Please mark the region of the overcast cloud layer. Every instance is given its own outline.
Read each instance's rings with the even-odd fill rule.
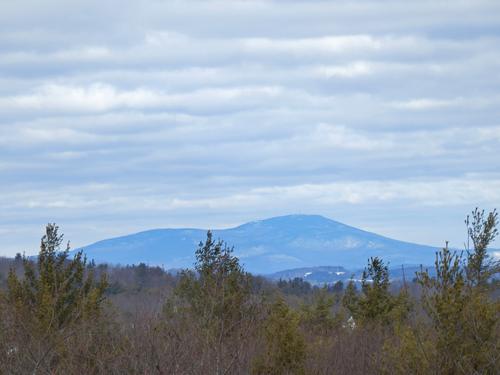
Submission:
[[[291,213],[315,213],[398,239],[436,245],[448,240],[456,247],[465,242],[464,216],[477,205],[490,210],[500,204],[500,3],[496,1],[262,1],[43,1],[1,1],[0,11],[0,254],[11,255],[18,251],[34,252],[44,224],[56,221],[76,247],[107,237],[158,227],[225,227],[256,219]]]

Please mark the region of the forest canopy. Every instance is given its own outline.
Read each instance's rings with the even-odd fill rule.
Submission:
[[[475,209],[466,219],[468,244],[463,251],[452,250],[447,245],[437,252],[433,272],[425,268],[397,283],[392,280],[388,266],[380,256],[368,259],[361,281],[318,286],[299,278],[274,282],[246,272],[230,246],[222,240],[215,240],[210,230],[195,251],[196,261],[194,267],[172,275],[161,268],[141,264],[121,267],[95,263],[87,260],[81,251],[71,256],[57,225],[48,223],[37,258],[18,255],[13,259],[0,258],[0,374],[121,374],[125,373],[164,374],[494,374],[500,373],[500,263],[489,255],[488,250],[498,234],[498,213]]]

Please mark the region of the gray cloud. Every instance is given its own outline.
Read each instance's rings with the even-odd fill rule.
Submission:
[[[445,239],[460,247],[465,236],[461,218],[476,205],[492,208],[499,205],[500,88],[500,4],[496,1],[426,1],[414,2],[336,1],[247,1],[220,1],[68,2],[54,0],[41,2],[3,2],[0,8],[0,235],[4,245],[0,255],[35,249],[44,222],[57,221],[77,246],[102,238],[153,227],[178,226],[222,227],[268,216],[289,213],[317,213],[401,239],[438,245]]]

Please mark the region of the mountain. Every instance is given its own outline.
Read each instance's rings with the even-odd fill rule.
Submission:
[[[316,267],[306,267],[279,271],[265,276],[268,278],[275,281],[282,280],[292,280],[296,278],[300,278],[308,282],[313,285],[333,284],[339,281],[343,282],[344,284],[350,281],[361,282],[363,269],[354,269],[348,270],[343,267],[337,266],[320,266]],[[390,268],[389,271],[391,281],[404,280],[410,281],[415,277],[415,273],[421,270],[419,266],[401,266],[394,268]],[[425,267],[431,276],[435,276],[435,271],[434,267]]]
[[[246,223],[234,228],[213,231],[215,238],[220,238],[235,248],[235,253],[248,271],[260,274],[268,274],[286,269],[334,264],[341,265],[349,269],[358,269],[365,266],[368,258],[372,256],[380,256],[394,267],[403,264],[433,264],[436,248],[399,241],[361,230],[318,215],[289,215]],[[205,240],[207,230],[197,229],[156,229],[100,241],[82,248],[89,259],[93,259],[97,262],[104,262],[118,264],[134,264],[142,262],[152,265],[160,265],[167,269],[192,267],[194,262],[194,252],[199,242]]]
[[[305,267],[279,271],[266,276],[272,280],[292,280],[296,278],[300,278],[309,282],[314,285],[323,284],[332,284],[338,281],[346,281],[352,278],[357,280],[356,274],[357,272],[350,271],[340,266],[320,266],[316,267]]]

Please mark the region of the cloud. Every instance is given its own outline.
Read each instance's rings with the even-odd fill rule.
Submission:
[[[111,2],[47,0],[42,3],[6,2],[0,15],[0,231],[7,253],[36,244],[41,226],[48,221],[58,221],[79,245],[114,235],[160,226],[184,226],[222,227],[272,215],[298,212],[319,213],[404,239],[430,243],[442,240],[438,225],[427,225],[428,217],[445,216],[451,218],[443,226],[452,229],[448,238],[459,243],[463,237],[452,220],[477,205],[491,208],[499,203],[498,184],[500,133],[499,115],[500,5],[497,1],[459,1],[451,9],[446,1],[385,2],[383,7],[376,1],[290,1],[285,6],[279,1],[181,1]]]
[[[347,78],[351,78],[366,75],[372,73],[373,69],[370,64],[361,61],[359,62],[355,62],[347,65],[333,66],[326,66],[318,68],[317,70],[319,74],[328,78],[337,77]]]
[[[92,213],[96,215],[103,213],[130,213],[163,211],[168,212],[193,211],[208,209],[225,211],[235,208],[247,210],[254,206],[261,207],[278,206],[285,208],[297,201],[317,205],[335,206],[341,203],[359,207],[365,204],[388,205],[404,202],[409,205],[440,207],[459,205],[465,205],[469,202],[486,203],[500,200],[500,178],[487,176],[472,176],[465,180],[456,178],[440,179],[410,179],[379,181],[375,180],[350,181],[346,180],[313,184],[288,185],[252,188],[236,187],[224,192],[216,188],[204,192],[180,194],[161,185],[151,189],[139,184],[120,185],[90,184],[82,186],[67,186],[48,192],[33,190],[27,190],[20,192],[10,192],[6,189],[2,189],[2,206],[9,209],[33,211],[39,209],[51,209]]]
[[[231,106],[231,102],[238,102],[238,106],[252,105],[252,100],[260,101],[278,96],[280,92],[280,87],[246,87],[224,88],[203,89],[188,93],[180,93],[170,94],[154,90],[140,88],[128,91],[118,91],[111,85],[97,83],[84,87],[67,86],[50,84],[36,88],[32,94],[3,98],[0,102],[0,107],[11,109],[26,109],[48,111],[79,111],[98,112],[124,108],[137,108],[141,109],[156,108],[172,108],[180,107],[209,108],[215,106]],[[251,103],[245,103],[246,99]]]
[[[417,111],[438,109],[455,108],[461,107],[464,108],[482,108],[490,106],[497,105],[500,103],[500,99],[497,95],[487,98],[481,98],[473,97],[465,98],[461,97],[448,99],[434,99],[426,98],[414,99],[402,102],[396,102],[392,104],[395,108],[413,110]]]
[[[465,100],[455,99],[450,100],[428,99],[415,99],[404,102],[394,103],[395,107],[403,109],[418,110],[435,109],[451,107],[457,106],[461,104],[464,104]]]

